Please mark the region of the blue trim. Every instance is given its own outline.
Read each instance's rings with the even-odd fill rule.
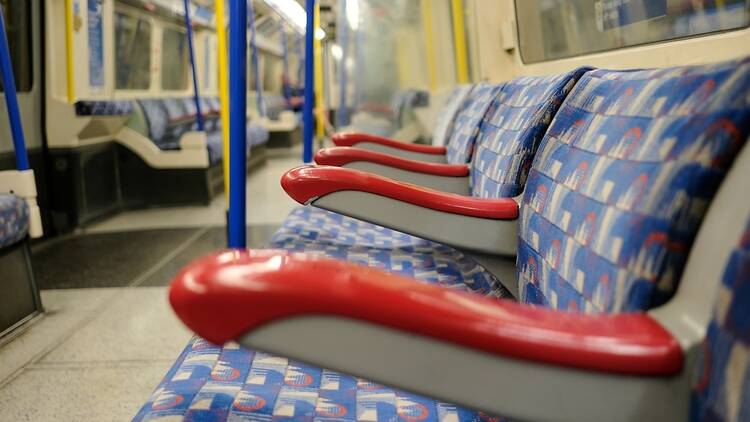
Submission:
[[[196,108],[198,130],[203,131],[205,130],[203,114],[201,110],[198,79],[195,58],[193,40],[193,33],[190,15],[189,0],[184,0],[185,16],[185,23],[187,31],[187,35],[189,51],[189,57],[191,66],[194,91],[194,100]]]
[[[307,21],[305,39],[305,74],[303,120],[303,163],[311,163],[313,156],[313,135],[314,123],[313,118],[314,96],[314,62],[313,58],[314,54],[313,50],[314,44],[314,16],[315,0],[306,0],[306,5]]]
[[[228,231],[228,248],[246,248],[246,144],[247,74],[247,0],[230,0],[229,14],[230,18],[229,60],[230,106],[229,110],[230,118],[229,175],[230,181]]]
[[[5,89],[5,97],[13,141],[17,170],[27,170],[30,168],[28,158],[22,123],[18,103],[15,83],[12,65],[10,58],[9,47],[2,8],[0,6],[0,71],[2,74],[3,85]]]
[[[265,103],[263,99],[263,92],[262,81],[260,77],[259,60],[259,55],[256,42],[256,31],[252,1],[248,1],[249,12],[248,17],[251,32],[250,45],[252,54],[251,59],[253,68],[255,84],[256,100],[258,111],[261,117],[266,117],[267,113]]]

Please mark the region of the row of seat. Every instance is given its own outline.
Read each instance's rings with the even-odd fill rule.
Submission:
[[[81,116],[113,116],[132,115],[127,125],[145,136],[161,150],[181,150],[180,139],[186,132],[198,130],[196,105],[193,97],[170,97],[168,98],[150,98],[131,101],[78,101],[75,105],[76,115]],[[220,100],[216,97],[200,97],[210,163],[214,164],[221,161],[223,155],[220,113]],[[269,138],[268,130],[261,125],[247,122],[247,136],[248,152],[253,147],[267,143]]]
[[[148,136],[161,150],[173,150],[180,149],[180,138],[187,132],[197,130],[197,114],[194,100],[190,98],[161,98],[157,99],[143,99],[137,101],[147,123]],[[209,153],[209,161],[213,164],[221,161],[223,153],[220,114],[220,103],[218,98],[205,98],[201,97],[201,109],[204,114],[204,128],[207,134],[207,145]],[[247,144],[248,154],[252,147],[265,144],[269,137],[268,132],[263,126],[249,122],[246,126],[247,134]]]
[[[309,205],[295,210],[272,240],[271,248],[310,253],[320,258],[302,258],[280,252],[229,252],[206,257],[184,270],[172,285],[171,300],[179,317],[202,337],[192,340],[135,419],[150,420],[180,416],[190,420],[488,420],[485,414],[254,349],[259,346],[326,367],[376,378],[416,391],[518,419],[573,420],[681,420],[689,416],[694,420],[744,420],[750,418],[750,348],[746,312],[750,297],[750,201],[740,195],[750,174],[750,151],[744,147],[750,133],[750,58],[716,64],[648,70],[576,69],[563,75],[519,78],[499,85],[479,84],[449,99],[435,135],[445,134],[445,146],[421,147],[365,135],[338,136],[337,144],[359,147],[318,154],[319,162],[338,157],[337,165],[368,162],[380,171],[436,187],[452,176],[465,179],[464,195],[407,184],[357,169],[320,165],[292,169],[281,184],[296,201]],[[493,251],[515,257],[515,276],[483,261]],[[321,315],[350,321],[347,326],[320,319]],[[365,266],[408,277],[421,283],[369,270]],[[324,327],[337,327],[347,333],[329,333]],[[323,257],[357,264],[332,263]],[[309,324],[295,332],[294,324]]]

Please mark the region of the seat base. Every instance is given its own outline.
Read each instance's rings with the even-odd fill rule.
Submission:
[[[242,348],[233,342],[220,347],[195,336],[191,341],[133,421],[145,421],[175,418],[206,421],[263,421],[267,420],[324,421],[465,421],[498,420],[482,413],[387,387],[366,380],[324,369],[265,353]]]

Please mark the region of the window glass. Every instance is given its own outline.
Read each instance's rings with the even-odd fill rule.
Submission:
[[[185,31],[171,28],[164,28],[162,40],[162,62],[161,85],[162,89],[167,90],[185,90],[188,86],[188,50],[187,36]]]
[[[281,94],[282,92],[283,58],[277,56],[265,55],[263,64],[264,68],[262,73],[263,77],[263,83],[264,91],[276,94]]]
[[[33,82],[33,74],[31,24],[31,3],[27,0],[0,0],[0,4],[3,8],[5,19],[10,56],[13,68],[16,87],[17,91],[22,92],[27,92],[31,90]],[[0,82],[0,91],[4,90]]]
[[[115,15],[115,69],[116,89],[131,90],[144,90],[150,87],[151,47],[151,36],[152,30],[151,23],[144,18],[117,11]]]
[[[750,0],[725,0],[721,2],[714,0],[515,0],[520,49],[523,60],[528,63],[567,57],[637,45],[681,38],[744,27],[748,25],[750,18]]]

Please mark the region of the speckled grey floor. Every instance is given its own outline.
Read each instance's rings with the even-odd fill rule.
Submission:
[[[218,197],[209,207],[185,207],[127,212],[102,221],[80,234],[35,248],[35,265],[40,283],[44,287],[42,301],[46,309],[45,315],[15,334],[14,338],[0,340],[0,421],[128,421],[134,416],[172,364],[191,336],[174,315],[168,303],[166,285],[180,267],[196,257],[224,246],[224,206],[222,197]],[[278,181],[282,172],[300,163],[298,155],[273,159],[248,177],[248,246],[253,247],[264,245],[295,204],[280,188]]]
[[[35,248],[32,260],[38,285],[42,289],[144,286],[165,286],[178,271],[192,260],[209,252],[223,248],[226,244],[224,227],[143,230],[72,235]],[[247,232],[248,247],[263,247],[278,228],[279,224],[248,225]]]

